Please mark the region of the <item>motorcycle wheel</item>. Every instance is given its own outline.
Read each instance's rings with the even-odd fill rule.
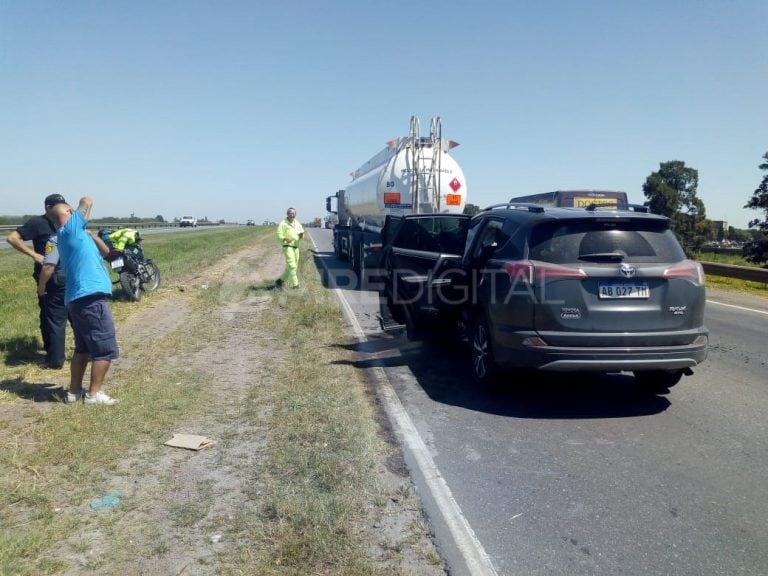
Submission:
[[[127,272],[121,272],[119,278],[121,287],[131,301],[139,301],[141,298],[141,291],[139,277]]]
[[[159,269],[155,263],[151,260],[145,261],[146,280],[141,283],[141,289],[146,292],[154,292],[160,285],[161,277]]]

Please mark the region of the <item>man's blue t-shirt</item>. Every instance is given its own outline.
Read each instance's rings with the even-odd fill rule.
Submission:
[[[58,231],[58,249],[61,263],[66,273],[65,305],[75,300],[89,295],[100,294],[112,295],[112,285],[109,275],[97,246],[85,229],[86,222],[81,212],[75,210],[70,218]]]

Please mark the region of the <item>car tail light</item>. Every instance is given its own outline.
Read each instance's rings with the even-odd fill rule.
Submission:
[[[664,271],[663,276],[668,279],[684,279],[701,285],[705,285],[705,277],[703,269],[700,263],[690,260],[684,260],[684,261],[669,267]]]
[[[531,284],[533,281],[533,264],[529,261],[514,261],[504,263],[502,267],[508,274],[512,282],[521,281]]]
[[[538,261],[515,261],[504,263],[503,268],[509,275],[512,280],[523,280],[530,283],[548,280],[565,279],[582,279],[587,277],[586,273],[583,269]]]
[[[587,277],[586,272],[580,268],[566,266],[543,262],[536,261],[532,263],[534,267],[534,278],[538,281],[561,279],[582,279]]]

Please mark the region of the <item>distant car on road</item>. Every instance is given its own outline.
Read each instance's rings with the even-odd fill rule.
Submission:
[[[250,219],[246,221],[246,226],[255,226],[255,221],[251,219]]]
[[[179,222],[179,227],[197,227],[197,219],[191,216],[183,216]]]

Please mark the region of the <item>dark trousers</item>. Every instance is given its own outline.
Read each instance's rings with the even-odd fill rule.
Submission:
[[[64,301],[65,286],[57,286],[51,279],[46,286],[46,295],[39,299],[40,310],[40,326],[46,351],[46,363],[51,366],[61,366],[65,359],[65,340],[67,317],[67,313]]]

